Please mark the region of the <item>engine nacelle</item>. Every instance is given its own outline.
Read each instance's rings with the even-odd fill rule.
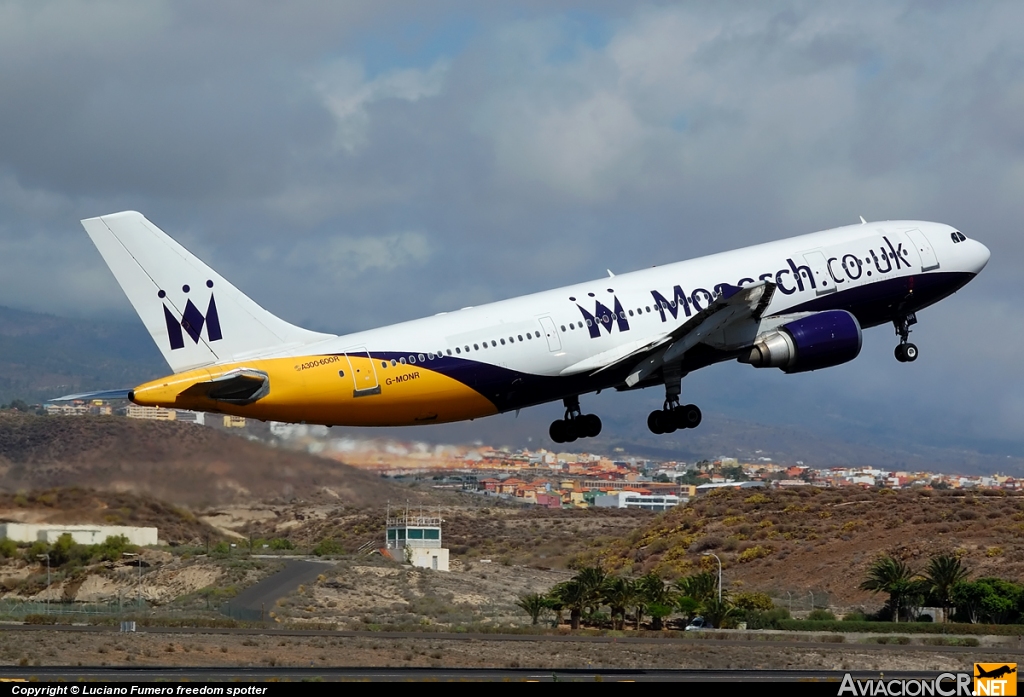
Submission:
[[[777,367],[788,373],[805,372],[838,365],[852,360],[858,356],[862,345],[862,332],[857,319],[849,312],[842,310],[832,310],[816,313],[788,323],[757,339],[747,355],[740,356],[738,360],[756,367]]]

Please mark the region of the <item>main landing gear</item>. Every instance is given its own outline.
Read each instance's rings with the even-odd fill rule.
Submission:
[[[653,434],[663,434],[672,433],[677,430],[697,427],[701,423],[702,414],[699,408],[694,404],[680,405],[679,398],[681,391],[681,374],[679,366],[667,366],[663,369],[666,392],[666,396],[663,409],[650,412],[648,419],[648,427]]]
[[[918,356],[918,349],[916,345],[908,341],[911,326],[917,323],[916,315],[912,313],[904,317],[901,317],[893,321],[894,327],[897,334],[900,338],[900,343],[895,349],[894,354],[896,359],[900,362],[912,362],[916,360]]]
[[[582,414],[578,396],[563,399],[565,407],[565,418],[552,422],[549,431],[549,437],[556,443],[571,443],[580,438],[594,437],[600,434],[602,427],[601,419],[593,414]]]

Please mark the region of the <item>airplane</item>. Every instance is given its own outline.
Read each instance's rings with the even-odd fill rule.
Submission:
[[[997,679],[1016,672],[1016,664],[1012,664],[1014,667],[1008,664],[1002,665],[990,671],[986,671],[980,664],[975,664],[976,678],[995,678]]]
[[[646,420],[651,433],[664,434],[698,426],[702,420],[700,408],[681,401],[681,379],[698,369],[727,360],[797,374],[853,361],[861,350],[863,329],[891,323],[899,340],[894,353],[898,362],[915,362],[919,350],[908,338],[918,312],[961,289],[987,265],[991,251],[949,225],[920,221],[865,222],[689,260],[608,277],[348,335],[314,332],[291,324],[268,312],[137,212],[127,211],[81,221],[174,373],[122,392],[134,404],[229,414],[264,420],[350,426],[397,426],[469,420],[562,400],[565,414],[550,425],[549,436],[556,444],[599,435],[601,418],[583,412],[579,397],[606,389],[627,390],[663,386],[664,401]]]

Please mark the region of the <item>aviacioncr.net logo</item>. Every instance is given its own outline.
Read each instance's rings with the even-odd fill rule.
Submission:
[[[860,697],[874,697],[878,696],[899,697],[972,697],[974,693],[970,673],[950,673],[940,673],[935,679],[890,679],[854,680],[849,672],[845,674],[838,692],[838,696],[849,695]]]

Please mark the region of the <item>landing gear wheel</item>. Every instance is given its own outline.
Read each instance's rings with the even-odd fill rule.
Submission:
[[[906,343],[903,347],[904,362],[912,362],[916,360],[918,356],[918,349],[915,344],[911,343]]]
[[[662,411],[657,410],[650,413],[647,422],[649,430],[656,435],[660,435],[665,432],[662,427],[661,418]]]
[[[907,362],[907,358],[905,352],[905,344],[899,344],[894,350],[894,355],[897,361],[902,363]]]
[[[700,409],[694,404],[688,404],[677,409],[678,417],[678,423],[680,428],[696,428],[702,422],[702,414]]]
[[[566,442],[566,422],[562,420],[554,420],[549,427],[549,436],[553,442],[560,444]]]
[[[579,425],[577,419],[565,420],[565,442],[570,443],[575,442],[581,435]]]
[[[602,423],[599,417],[593,414],[589,414],[580,417],[579,421],[581,428],[581,435],[584,437],[595,437],[600,434],[602,427]]]

